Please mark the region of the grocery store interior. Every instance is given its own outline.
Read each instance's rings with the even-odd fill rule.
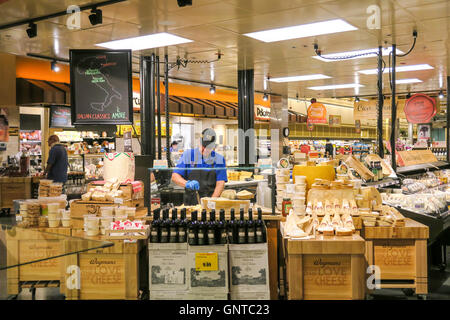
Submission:
[[[92,0],[0,0],[0,300],[351,300],[450,300],[450,213],[450,99],[447,92],[450,85],[450,1],[444,0]]]

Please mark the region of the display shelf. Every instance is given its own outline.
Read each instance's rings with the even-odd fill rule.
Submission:
[[[268,179],[265,179],[261,180],[243,181],[229,181],[225,183],[225,187],[243,187],[256,185],[261,182],[268,182]]]
[[[396,179],[394,179],[388,178],[390,179],[385,179],[381,181],[369,182],[367,182],[363,183],[363,186],[372,186],[378,189],[378,188],[382,188],[399,184],[400,181]]]
[[[398,167],[397,170],[397,174],[400,174],[405,176],[428,172],[429,171],[433,171],[450,168],[450,163],[443,161],[439,161],[435,162],[423,164],[403,167]]]
[[[447,184],[443,184],[433,187],[432,187],[417,191],[418,192],[407,192],[403,191],[403,194],[408,195],[419,194],[425,192],[434,190],[438,189],[442,187],[446,187],[450,185],[448,182]]]

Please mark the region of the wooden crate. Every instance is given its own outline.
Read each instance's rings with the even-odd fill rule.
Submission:
[[[415,289],[416,294],[428,294],[427,255],[427,240],[429,237],[429,230],[427,226],[408,218],[405,218],[405,227],[364,227],[362,233],[366,241],[366,262],[368,266],[375,265],[379,267],[381,272],[381,288],[410,288]]]
[[[0,204],[1,208],[13,208],[13,200],[26,199],[31,199],[31,177],[0,177]]]
[[[107,201],[102,202],[96,201],[89,201],[77,200],[72,202],[70,208],[72,218],[83,218],[84,215],[89,214],[95,214],[99,216],[101,207],[111,207],[126,206],[139,208],[144,207],[144,199],[139,199],[135,200],[129,200],[123,201],[123,204],[116,203]]]
[[[35,229],[21,229],[7,232],[6,240],[7,252],[7,262],[9,265],[28,262],[53,256],[63,255],[66,239],[52,236],[51,233],[70,236],[71,232],[70,228],[37,228]],[[20,283],[26,281],[32,282],[39,281],[59,281],[62,285],[60,288],[62,294],[65,290],[63,282],[65,278],[65,270],[64,259],[61,257],[22,265],[18,267],[7,269],[8,294],[13,295],[17,295],[20,291]]]
[[[96,249],[70,256],[71,263],[79,266],[81,272],[80,285],[80,289],[67,290],[66,299],[92,300],[97,299],[121,299],[134,300],[138,299],[139,291],[139,256],[142,250],[147,250],[147,240],[138,240],[134,243],[126,243],[122,240],[107,240],[114,243],[114,246],[106,248]],[[72,230],[72,236],[95,240],[105,240],[103,236],[90,237],[80,230]]]
[[[359,235],[355,234],[351,236],[339,237],[329,237],[318,235],[313,239],[305,240],[290,240],[284,239],[284,243],[287,269],[288,293],[288,300],[294,300],[302,299],[309,300],[339,300],[362,299],[365,297],[365,267],[364,255],[365,249],[364,240]]]

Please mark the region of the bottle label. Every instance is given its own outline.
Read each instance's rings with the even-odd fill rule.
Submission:
[[[248,236],[250,237],[254,237],[254,232],[248,232]]]
[[[168,232],[166,231],[162,231],[161,234],[161,236],[168,236]]]
[[[184,237],[185,236],[185,232],[183,231],[179,231],[179,236],[180,236]]]
[[[256,231],[256,235],[258,236],[262,236],[262,232],[260,231]]]
[[[204,238],[204,234],[202,233],[198,233],[198,238],[201,239],[199,238],[203,239]]]
[[[157,231],[152,231],[151,234],[151,236],[157,236]]]
[[[210,232],[208,232],[208,238],[214,238],[214,233]]]
[[[191,239],[195,238],[195,234],[193,233],[189,233],[188,237]]]
[[[245,237],[245,232],[239,232],[239,237]]]
[[[228,236],[232,237],[233,236],[233,232],[231,231],[229,231],[228,234]]]

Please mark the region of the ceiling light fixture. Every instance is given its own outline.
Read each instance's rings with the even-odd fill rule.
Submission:
[[[288,82],[303,81],[314,80],[327,79],[331,78],[331,77],[321,74],[313,74],[311,75],[294,76],[286,77],[272,78],[268,81],[279,82]]]
[[[268,101],[268,97],[267,93],[264,93],[263,98],[262,97],[263,101]]]
[[[439,99],[443,99],[444,97],[443,91],[441,90],[440,90],[438,95]]]
[[[51,62],[51,70],[55,72],[59,72],[60,71],[60,67],[58,66],[56,61],[55,60]]]
[[[35,23],[31,22],[30,21],[28,28],[26,30],[27,34],[29,38],[33,38],[37,36],[37,25]]]
[[[336,20],[331,20],[307,24],[261,31],[243,34],[246,36],[265,42],[271,42],[301,38],[341,32],[357,30],[358,29],[341,19],[334,19]]]
[[[209,92],[210,90],[210,94],[215,94],[216,90],[215,86],[212,84],[211,84],[210,88]]]
[[[396,72],[400,72],[417,71],[434,69],[433,67],[427,64],[417,64],[419,65],[400,66],[396,67]],[[365,70],[357,71],[360,73],[368,75],[374,75],[378,73],[378,69],[367,69],[369,70]],[[392,68],[385,68],[384,73],[388,73],[391,72]]]
[[[411,78],[409,79],[402,79],[396,80],[396,84],[403,84],[418,83],[423,82],[422,80],[415,78]]]
[[[178,6],[180,7],[191,6],[192,4],[192,0],[177,0]]]
[[[328,54],[321,54],[321,56],[313,56],[311,57],[326,62],[339,61],[344,61],[336,58],[344,58],[347,60],[358,59],[362,58],[377,57],[378,52],[378,48],[371,49],[359,50],[344,52]],[[382,55],[385,56],[389,54],[393,50],[390,46],[389,48],[382,48]],[[404,54],[401,50],[396,49],[397,54]],[[331,59],[335,59],[337,60],[329,60]],[[345,58],[347,56],[350,58]]]
[[[98,46],[105,47],[111,49],[130,49],[134,51],[160,47],[164,47],[168,46],[173,45],[192,42],[191,40],[167,33],[163,32],[149,35],[117,40],[96,44]]]
[[[334,85],[318,86],[310,87],[307,89],[316,90],[324,90],[343,89],[360,87],[364,87],[364,85],[354,83],[352,84],[346,84]]]
[[[90,23],[93,25],[102,24],[103,20],[102,19],[102,10],[95,8],[94,7],[91,11],[91,13],[89,16]]]

